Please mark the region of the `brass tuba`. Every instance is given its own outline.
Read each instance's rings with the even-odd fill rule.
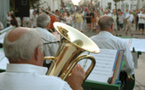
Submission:
[[[83,59],[88,59],[92,61],[91,65],[90,66],[85,73],[85,79],[86,79],[94,67],[96,62],[93,56],[88,55],[84,55],[78,56],[81,54],[86,51],[88,51],[94,53],[99,53],[100,51],[100,50],[96,44],[89,38],[85,35],[76,29],[72,27],[65,24],[59,22],[55,22],[54,25],[55,29],[59,32],[62,37],[61,39],[59,48],[57,52],[56,57],[46,57],[43,59],[48,60],[52,60],[53,62],[50,67],[47,73],[47,75],[50,75],[57,76],[63,79],[64,81],[70,74],[71,76],[71,71],[78,62]]]

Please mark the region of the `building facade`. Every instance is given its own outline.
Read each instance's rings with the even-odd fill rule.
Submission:
[[[44,7],[45,10],[47,8],[50,7],[51,11],[55,11],[56,9],[60,9],[61,1],[62,0],[40,0],[40,3],[44,3],[40,6],[43,7]]]
[[[121,1],[117,2],[117,9],[122,9],[120,10],[125,11],[127,9],[132,10],[130,11],[135,10],[142,7],[144,5],[141,5],[143,0],[119,0]],[[104,9],[108,7],[110,10],[111,10],[115,9],[115,4],[114,6],[115,2],[112,0],[100,0],[100,7]]]

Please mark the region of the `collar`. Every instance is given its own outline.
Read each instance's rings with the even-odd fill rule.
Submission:
[[[37,73],[41,75],[45,75],[47,71],[47,69],[48,68],[39,66],[28,64],[8,64],[7,67],[6,72],[23,72],[24,73],[33,72]]]
[[[110,32],[106,31],[99,31],[101,32],[97,35],[99,35],[107,37],[113,36]]]
[[[43,30],[41,29],[48,31],[46,28],[37,27],[35,28],[36,30],[38,29],[41,30],[39,29]]]

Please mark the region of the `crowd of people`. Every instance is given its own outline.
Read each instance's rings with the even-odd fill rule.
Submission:
[[[13,11],[9,12],[8,11],[7,18],[7,26],[12,25],[16,27],[20,26],[29,27],[37,27],[36,18],[37,20],[38,15],[44,12],[44,10],[43,12],[44,9],[48,16],[49,15],[51,19],[50,27],[50,31],[52,32],[55,31],[53,25],[53,23],[57,21],[59,22],[63,22],[77,29],[82,32],[85,30],[90,31],[96,31],[98,34],[99,30],[98,23],[99,18],[103,15],[107,15],[112,17],[113,18],[115,22],[114,23],[114,30],[117,30],[120,37],[121,35],[122,37],[122,33],[125,32],[125,34],[131,33],[129,34],[133,36],[131,28],[133,25],[136,26],[136,30],[141,30],[141,34],[144,34],[145,14],[144,16],[145,9],[143,8],[137,10],[129,11],[127,8],[125,12],[124,12],[119,9],[118,9],[116,13],[116,10],[112,10],[112,11],[108,8],[104,9],[100,8],[80,7],[76,8],[71,8],[71,10],[67,10],[66,8],[61,8],[60,10],[50,11],[48,11],[51,9],[46,9],[42,8],[43,10],[41,10],[33,9],[33,7],[31,7],[30,10],[30,16],[28,17],[22,17],[24,18],[16,17],[14,16]],[[50,12],[54,14],[58,16],[59,17],[56,17],[53,15],[49,13]],[[2,25],[1,26],[2,28]]]

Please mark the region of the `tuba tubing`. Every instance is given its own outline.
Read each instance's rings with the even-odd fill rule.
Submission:
[[[90,74],[94,67],[96,63],[95,58],[93,56],[89,55],[82,55],[78,57],[70,63],[69,68],[70,69],[65,69],[65,71],[61,74],[58,76],[63,80],[65,80],[69,75],[70,77],[71,73],[72,70],[78,62],[84,59],[88,59],[91,60],[92,63],[91,64],[85,73],[85,77],[84,80],[86,80],[89,74]],[[50,75],[50,73],[51,73],[55,72],[53,71],[55,67],[56,62],[56,58],[54,57],[46,57],[43,59],[47,60],[51,60],[52,62],[52,64],[48,72],[47,71],[47,75]],[[51,74],[52,75],[54,74]]]

